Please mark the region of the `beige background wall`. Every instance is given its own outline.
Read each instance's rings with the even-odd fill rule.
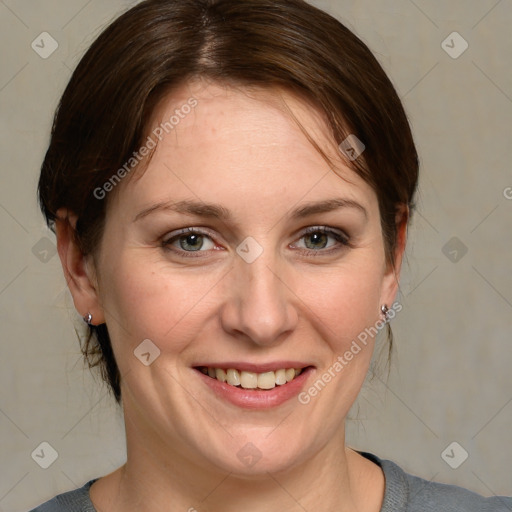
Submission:
[[[410,116],[422,160],[422,172],[417,212],[410,230],[408,256],[403,273],[400,300],[405,308],[393,321],[396,349],[390,377],[385,383],[377,379],[365,387],[348,428],[350,444],[393,460],[407,470],[426,478],[465,486],[483,494],[512,494],[511,448],[512,402],[512,175],[511,171],[512,75],[510,67],[512,4],[503,0],[443,1],[431,0],[318,0],[314,2],[347,23],[373,49],[395,83]],[[109,472],[124,461],[123,422],[107,393],[82,367],[69,301],[51,233],[46,229],[36,205],[36,184],[55,105],[77,60],[101,28],[130,3],[119,0],[0,0],[0,138],[1,148],[0,229],[2,236],[0,259],[0,422],[1,444],[0,511],[22,512],[60,492],[81,486],[89,479]],[[40,467],[30,455],[45,441],[58,452],[58,458],[47,470]],[[55,52],[43,60],[30,45],[43,32],[48,32],[59,44]],[[456,30],[470,46],[455,59],[442,48],[442,41]],[[446,42],[453,57],[463,48],[463,40],[452,36]],[[442,451],[455,440],[459,445],[443,459]],[[465,449],[469,456],[456,470],[445,463],[459,464]],[[39,52],[52,49],[48,38]]]

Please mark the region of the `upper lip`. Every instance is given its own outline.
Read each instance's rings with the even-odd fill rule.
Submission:
[[[302,369],[312,365],[307,363],[296,361],[279,361],[257,364],[245,362],[241,362],[225,361],[226,362],[210,363],[204,363],[192,365],[196,368],[201,367],[228,369],[235,369],[249,372],[260,373],[279,370],[280,369],[287,369],[291,368]]]

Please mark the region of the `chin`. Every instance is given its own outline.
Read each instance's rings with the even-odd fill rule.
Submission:
[[[269,473],[285,472],[300,464],[306,460],[309,450],[304,450],[305,442],[301,442],[297,439],[291,439],[290,436],[268,435],[270,430],[266,429],[259,434],[251,428],[251,435],[243,438],[231,438],[229,443],[219,443],[219,448],[212,452],[212,445],[202,448],[209,448],[207,453],[203,450],[203,455],[215,468],[243,479],[254,479],[267,478]]]

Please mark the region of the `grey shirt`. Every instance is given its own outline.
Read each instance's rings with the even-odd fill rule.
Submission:
[[[431,482],[406,473],[394,463],[388,460],[382,460],[372,454],[361,452],[361,454],[381,467],[385,476],[385,494],[383,504],[380,512],[512,512],[512,497],[496,497],[485,498],[461,487]],[[89,488],[98,478],[88,481],[82,488],[61,494],[29,512],[97,512],[89,497]]]

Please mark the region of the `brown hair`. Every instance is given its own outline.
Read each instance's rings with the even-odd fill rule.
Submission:
[[[393,262],[397,235],[395,215],[398,205],[407,205],[412,212],[418,177],[418,158],[407,118],[395,89],[380,65],[366,45],[341,23],[326,13],[300,0],[146,0],[124,13],[102,32],[82,58],[65,89],[54,119],[49,147],[42,165],[38,191],[40,205],[49,225],[53,230],[57,210],[63,206],[77,214],[75,237],[84,254],[93,254],[101,240],[108,199],[99,200],[92,192],[109,180],[143,143],[151,116],[158,102],[171,90],[191,78],[202,77],[232,85],[287,88],[303,96],[322,109],[338,145],[351,133],[363,142],[366,148],[360,158],[346,162],[377,192],[387,261]],[[98,365],[116,400],[120,402],[120,374],[112,351],[107,326],[92,326],[82,350],[90,367]],[[388,324],[388,336],[392,343],[392,334]]]

